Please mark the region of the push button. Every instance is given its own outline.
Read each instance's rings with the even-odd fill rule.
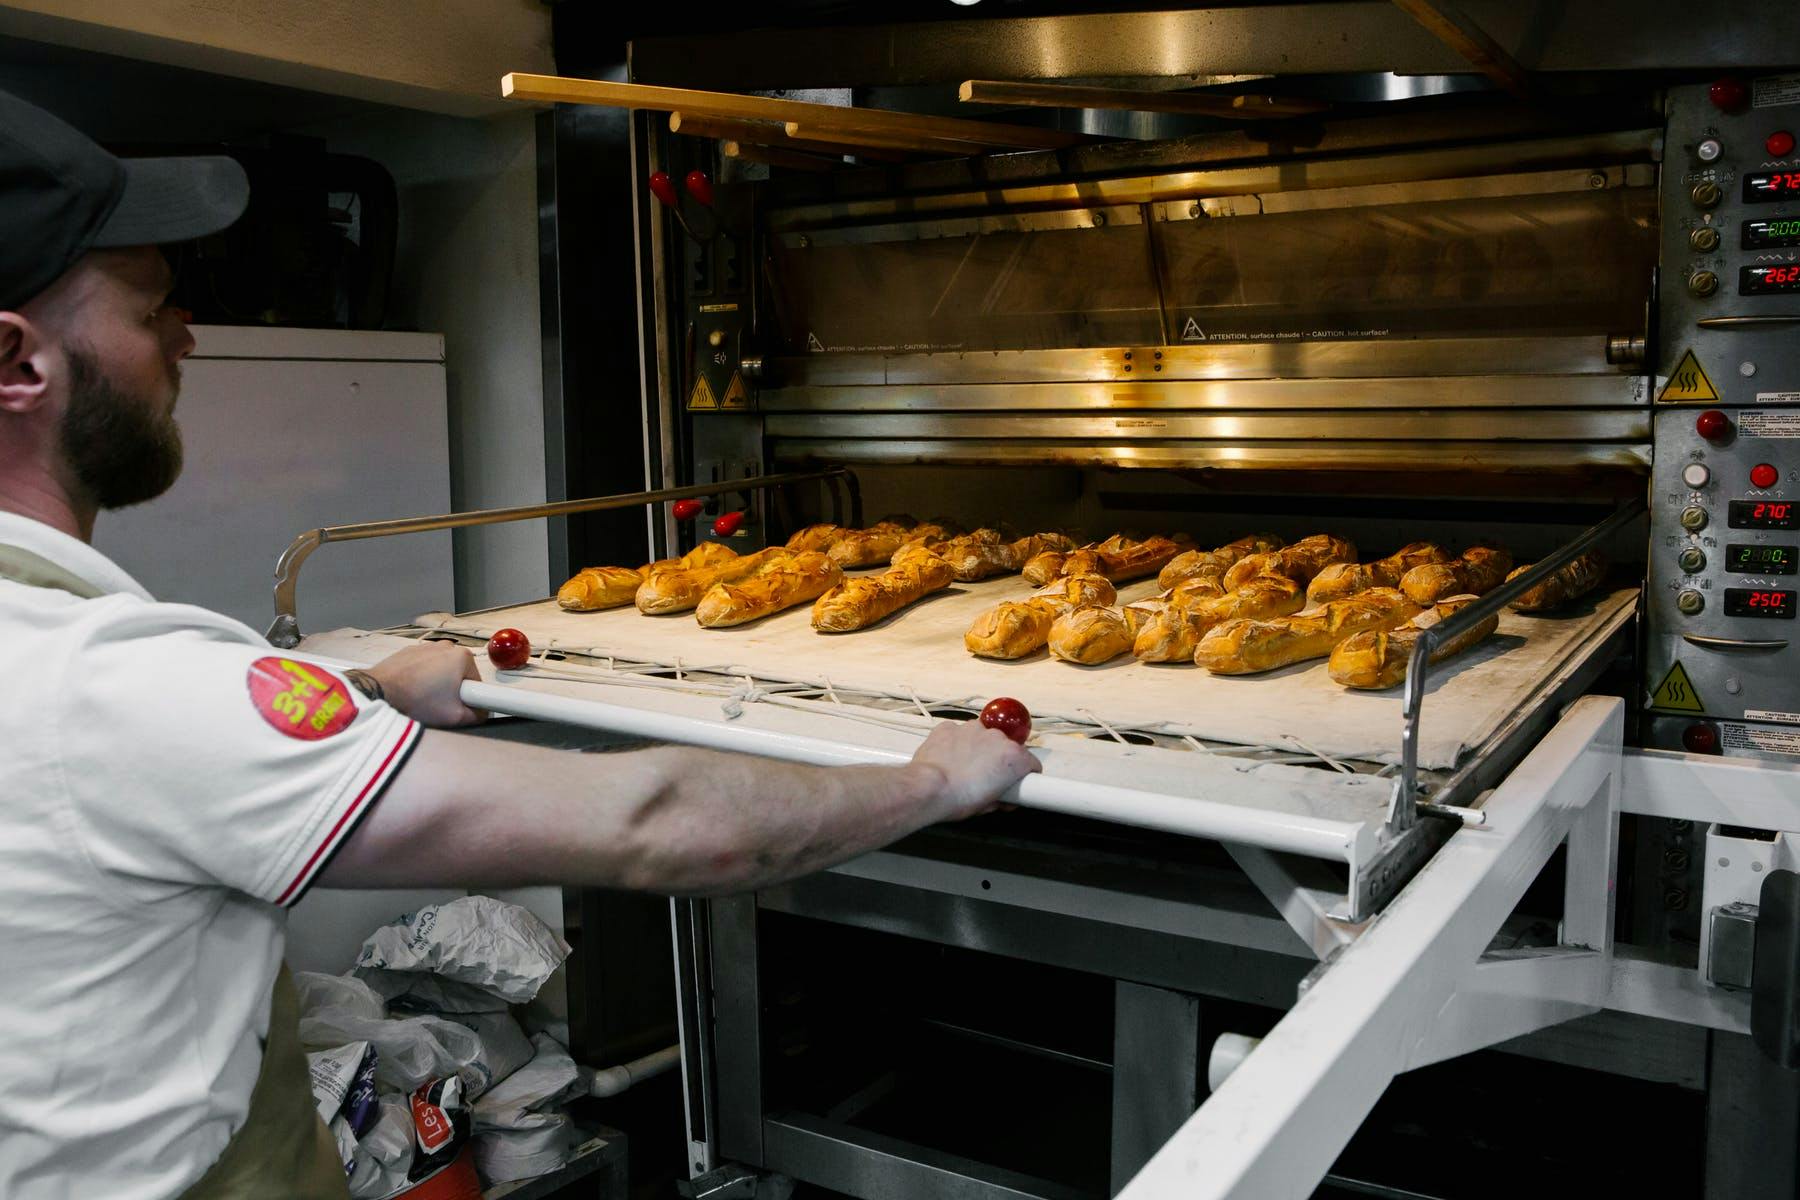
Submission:
[[[1754,465],[1750,472],[1750,479],[1753,486],[1759,489],[1768,489],[1774,486],[1779,480],[1779,472],[1773,465],[1765,463]]]
[[[1710,480],[1710,471],[1706,464],[1695,462],[1687,465],[1682,472],[1682,480],[1690,489],[1698,489],[1704,487]]]
[[[1776,158],[1783,158],[1792,153],[1796,145],[1795,135],[1786,130],[1779,130],[1769,134],[1765,142],[1765,147],[1770,156]]]

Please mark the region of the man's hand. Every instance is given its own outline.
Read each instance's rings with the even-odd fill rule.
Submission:
[[[943,785],[937,795],[942,820],[960,820],[989,810],[1027,774],[1041,772],[1042,766],[1037,757],[995,729],[985,727],[974,721],[944,721],[935,726],[913,756],[912,764],[932,768],[943,777]]]
[[[460,684],[465,680],[479,680],[480,676],[471,653],[462,647],[449,641],[424,641],[395,653],[368,669],[382,688],[386,702],[428,727],[451,728],[480,723],[487,715],[464,704],[460,697]]]

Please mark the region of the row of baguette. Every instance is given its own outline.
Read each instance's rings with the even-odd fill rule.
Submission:
[[[1384,559],[1359,564],[1353,544],[1322,533],[1285,546],[1273,535],[1253,535],[1210,551],[1188,551],[1172,558],[1159,574],[1160,596],[1120,606],[1110,578],[1091,574],[1064,575],[1025,600],[1003,602],[979,616],[965,635],[965,647],[976,656],[1016,660],[1046,648],[1053,658],[1093,666],[1129,653],[1143,663],[1191,662],[1216,674],[1250,674],[1329,656],[1329,674],[1339,683],[1352,688],[1386,688],[1401,682],[1420,633],[1530,567],[1513,568],[1510,554],[1494,546],[1475,546],[1455,557],[1431,543],[1413,543]],[[1521,612],[1552,611],[1599,585],[1605,573],[1604,559],[1597,553],[1580,557],[1512,603]],[[1470,648],[1495,630],[1497,616],[1435,650],[1434,663]]]

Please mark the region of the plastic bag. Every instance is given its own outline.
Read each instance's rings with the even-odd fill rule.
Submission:
[[[525,908],[486,896],[472,895],[424,908],[376,931],[364,944],[355,965],[358,977],[377,971],[432,973],[494,994],[509,1003],[529,1002],[570,952],[570,947],[537,916]],[[375,975],[386,984],[390,977]]]
[[[352,1200],[383,1200],[410,1185],[408,1174],[414,1155],[415,1133],[409,1102],[406,1096],[394,1092],[379,1096],[377,1113],[369,1129],[357,1140],[348,1184]]]
[[[468,1027],[445,1018],[423,1015],[397,1019],[372,1020],[336,1010],[321,1010],[304,1014],[299,1022],[302,1045],[309,1050],[331,1047],[357,1040],[366,1041],[376,1049],[375,1082],[382,1091],[410,1092],[429,1080],[456,1074],[469,1083],[472,1095],[486,1088],[493,1074],[483,1058],[484,1049],[479,1035]]]
[[[293,976],[298,998],[298,1010],[302,1015],[318,1009],[331,1009],[367,1019],[383,1019],[388,1015],[386,1002],[383,997],[362,980],[348,974],[334,975],[312,972],[295,972]]]
[[[474,1149],[477,1169],[488,1184],[533,1177],[558,1168],[570,1159],[579,1139],[571,1118],[557,1106],[587,1091],[579,1068],[560,1043],[541,1033],[530,1040],[536,1053],[532,1060],[481,1097],[474,1106]]]
[[[329,1124],[340,1111],[370,1050],[369,1042],[360,1040],[307,1054],[311,1090],[321,1120]]]

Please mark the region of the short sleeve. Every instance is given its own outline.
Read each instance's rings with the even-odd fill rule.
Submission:
[[[282,907],[295,903],[400,769],[421,734],[417,724],[391,707],[359,695],[342,675],[315,662],[200,625],[166,627],[143,615],[94,634],[69,658],[53,705],[64,788],[77,835],[101,876],[118,882],[125,899],[145,899],[184,886],[225,886]]]

